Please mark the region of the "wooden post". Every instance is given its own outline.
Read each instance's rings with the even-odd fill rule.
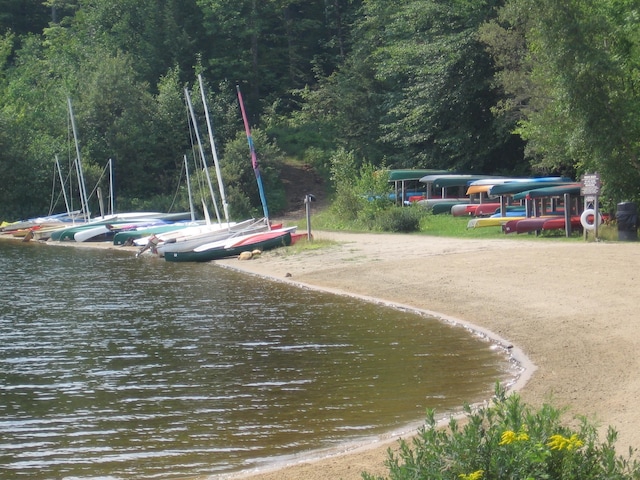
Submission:
[[[566,193],[564,195],[564,207],[565,229],[565,236],[568,238],[571,234],[571,212],[570,195]]]

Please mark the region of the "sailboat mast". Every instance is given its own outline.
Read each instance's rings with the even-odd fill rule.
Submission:
[[[219,211],[212,184],[207,166],[206,160],[200,137],[194,112],[189,93],[187,88],[184,89],[185,96],[188,106],[200,152],[201,158],[203,165],[208,185],[216,214],[219,225],[221,222]]]
[[[110,157],[108,164],[109,162],[109,183],[110,193],[109,191],[110,199],[110,212],[111,214],[115,214],[115,208],[114,185],[114,178],[113,161]]]
[[[88,200],[82,167],[81,155],[80,151],[78,138],[72,106],[71,99],[68,97],[68,105],[76,151],[76,168],[82,205],[83,214],[87,222],[90,215],[88,205]]]
[[[258,165],[256,153],[246,113],[240,89],[239,85],[236,85],[237,94],[247,137],[251,157],[252,165],[258,186],[259,193],[263,209],[264,216],[268,226],[269,224],[269,216],[265,193]]]
[[[64,181],[59,161],[58,155],[56,153],[55,158],[57,170],[61,185],[66,209],[68,215],[71,216],[71,212],[70,205],[68,200],[65,186],[66,182]]]
[[[187,185],[188,195],[188,199],[190,208],[191,220],[193,222],[195,222],[195,215],[193,203],[191,187],[190,182],[189,171],[188,164],[187,155],[184,155],[184,159],[186,179]]]
[[[217,179],[220,194],[223,208],[224,216],[227,223],[229,222],[229,214],[227,201],[218,158],[213,135],[209,113],[206,100],[202,78],[200,74],[198,74],[198,78],[199,82],[202,100],[206,119],[210,146],[212,153]]]

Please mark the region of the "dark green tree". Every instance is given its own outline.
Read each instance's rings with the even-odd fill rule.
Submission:
[[[348,23],[359,2],[352,0],[336,0],[332,2],[289,0],[197,0],[202,9],[210,47],[203,63],[206,75],[214,81],[242,82],[248,106],[255,120],[261,104],[271,104],[277,99],[288,112],[292,106],[289,102],[290,90],[315,82],[314,71],[331,72],[347,48],[346,33]]]
[[[515,126],[510,120],[493,116],[492,109],[501,95],[493,84],[494,66],[478,36],[478,28],[494,14],[495,2],[478,1],[447,4],[430,0],[392,2],[367,1],[353,32],[353,47],[343,66],[331,76],[319,81],[319,88],[304,91],[303,122],[315,122],[324,137],[335,138],[334,143],[378,164],[384,160],[391,167],[428,167],[480,172],[511,172],[521,170],[523,165],[522,142],[512,132]]]
[[[603,175],[608,196],[613,200],[640,197],[640,172],[638,136],[640,125],[636,114],[639,104],[637,75],[640,59],[638,52],[639,31],[637,26],[638,4],[632,1],[574,1],[559,3],[552,0],[533,3],[527,0],[510,0],[501,11],[499,19],[493,26],[494,37],[488,37],[492,52],[499,56],[504,50],[499,44],[510,37],[524,47],[518,50],[523,54],[510,63],[504,62],[499,80],[510,96],[509,109],[520,117],[518,132],[528,141],[528,152],[534,167],[580,173],[598,171]],[[522,95],[527,88],[529,95]]]
[[[206,44],[201,18],[202,14],[194,0],[83,0],[81,9],[76,13],[71,23],[74,30],[89,44],[99,44],[112,54],[119,51],[124,52],[129,55],[133,62],[136,75],[153,89],[161,76],[165,75],[169,68],[177,65],[181,72],[192,74],[191,70],[201,50]]]
[[[222,175],[226,188],[230,212],[232,217],[237,219],[252,216],[258,218],[262,216],[262,208],[256,178],[252,167],[249,147],[245,133],[243,131],[238,133],[236,138],[228,144],[222,162]],[[271,142],[263,131],[259,129],[253,129],[252,134],[265,193],[268,209],[271,214],[281,212],[285,205],[285,201],[283,185],[280,179],[280,172],[284,156],[282,152],[275,143]]]
[[[65,96],[61,94],[62,87],[54,67],[43,53],[43,44],[38,36],[28,35],[18,39],[10,35],[4,38],[2,44],[3,59],[0,77],[0,103],[3,137],[3,146],[0,153],[0,168],[4,184],[0,200],[8,218],[36,216],[48,213],[50,201],[52,168],[56,152],[60,154],[66,127],[65,116]],[[19,44],[19,49],[14,49]]]
[[[10,31],[18,35],[30,33],[40,33],[48,24],[51,19],[51,11],[45,6],[41,0],[0,0],[0,34]]]
[[[382,121],[383,140],[392,144],[417,166],[480,172],[504,171],[517,169],[521,155],[519,142],[512,136],[509,126],[492,115],[491,108],[497,101],[497,94],[492,85],[494,66],[478,36],[478,26],[493,16],[496,2],[479,0],[449,4],[433,1],[406,1],[398,8],[384,13],[389,17],[384,23],[384,39],[373,52],[376,76],[389,87],[385,96],[386,114]],[[379,32],[378,22],[373,26]]]

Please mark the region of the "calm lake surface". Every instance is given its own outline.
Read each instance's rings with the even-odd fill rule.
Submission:
[[[489,397],[497,380],[505,381],[514,374],[507,358],[487,341],[459,327],[451,327],[423,315],[259,279],[208,264],[171,263],[152,258],[135,258],[132,252],[61,247],[0,241],[0,257],[3,267],[0,288],[0,479],[85,479],[178,478],[225,473],[258,466],[278,459],[389,431],[423,418],[426,407],[444,413]]]

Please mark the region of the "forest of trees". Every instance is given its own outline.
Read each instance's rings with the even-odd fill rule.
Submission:
[[[185,155],[194,156],[194,134],[185,103],[185,89],[191,92],[200,128],[206,128],[197,77],[201,74],[215,133],[215,139],[232,212],[237,216],[259,209],[258,193],[252,183],[248,148],[236,97],[236,83],[243,91],[269,199],[276,211],[283,204],[278,165],[288,156],[329,171],[334,153],[348,151],[362,164],[399,168],[444,168],[462,172],[496,174],[560,174],[578,178],[584,172],[599,172],[604,182],[604,203],[640,200],[640,1],[629,0],[297,0],[0,0],[0,219],[16,219],[47,214],[51,207],[56,158],[67,172],[76,156],[67,101],[71,99],[88,186],[97,183],[109,158],[113,160],[118,209],[175,210],[176,191],[180,209],[186,209],[184,188],[177,191],[183,172]]]

